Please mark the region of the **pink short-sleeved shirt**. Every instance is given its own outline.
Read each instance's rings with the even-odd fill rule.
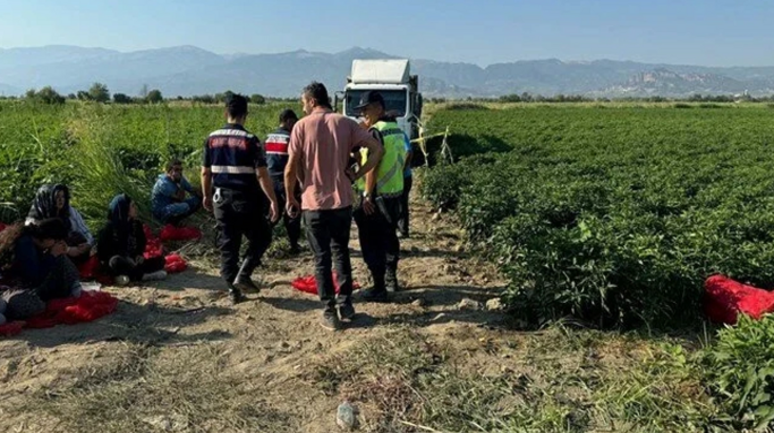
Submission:
[[[302,209],[310,211],[341,209],[352,205],[353,197],[352,184],[346,174],[351,153],[355,147],[362,146],[373,139],[370,134],[353,120],[329,110],[317,110],[298,121],[292,130],[288,152],[299,157],[299,177],[302,181]]]

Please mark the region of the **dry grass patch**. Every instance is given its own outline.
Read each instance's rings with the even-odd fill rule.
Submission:
[[[256,378],[240,377],[226,371],[224,367],[228,360],[221,345],[195,346],[161,350],[157,348],[129,343],[111,355],[110,362],[75,372],[74,378],[62,380],[51,389],[38,391],[32,395],[26,409],[33,407],[47,416],[57,419],[63,431],[98,431],[102,432],[159,431],[215,432],[294,431],[289,416],[274,409],[255,388]]]

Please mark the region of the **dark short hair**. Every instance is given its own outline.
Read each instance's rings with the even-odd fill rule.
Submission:
[[[38,222],[31,226],[31,233],[33,237],[40,240],[51,239],[58,241],[66,239],[68,235],[68,230],[63,220],[59,218],[49,218]]]
[[[291,109],[285,109],[280,113],[279,118],[280,123],[283,123],[290,120],[298,120],[298,117],[296,113]]]
[[[166,172],[170,172],[174,166],[180,166],[182,167],[183,164],[182,161],[178,158],[173,158],[167,163],[166,168]]]
[[[309,99],[314,99],[318,105],[325,107],[329,109],[332,109],[328,92],[325,86],[321,83],[314,81],[305,87],[303,92],[305,96]]]
[[[248,103],[247,98],[242,95],[238,94],[233,94],[228,97],[226,101],[226,109],[229,115],[232,119],[236,119],[244,117],[248,112]]]

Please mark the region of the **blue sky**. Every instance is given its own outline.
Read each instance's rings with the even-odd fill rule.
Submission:
[[[291,51],[301,48],[312,51],[336,52],[355,46],[370,47],[392,54],[437,60],[470,62],[482,65],[507,61],[552,58],[567,60],[607,59],[722,66],[774,65],[774,32],[770,23],[774,18],[774,0],[653,0],[636,2],[632,0],[437,0],[352,1],[348,0],[253,0],[209,1],[195,0],[0,0],[0,48],[57,44],[104,47],[126,51],[181,45],[193,45],[219,53],[261,53]]]

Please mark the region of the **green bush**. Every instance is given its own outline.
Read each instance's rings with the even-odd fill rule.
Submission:
[[[724,410],[736,429],[748,429],[763,430],[773,425],[774,421],[774,316],[768,315],[757,321],[741,314],[737,326],[719,330],[717,343],[705,350],[704,361],[706,368],[706,379],[709,386],[719,399]]]
[[[421,191],[425,198],[429,200],[436,208],[446,210],[456,207],[463,187],[466,181],[463,172],[454,166],[440,166],[432,170],[424,172],[420,186]]]

